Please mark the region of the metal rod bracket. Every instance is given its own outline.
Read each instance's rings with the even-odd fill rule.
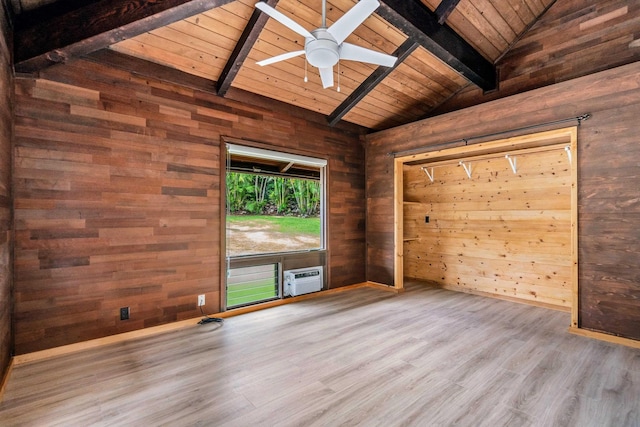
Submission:
[[[505,157],[508,161],[511,167],[514,174],[517,174],[517,159],[516,157],[512,157],[508,154],[506,154]]]
[[[472,167],[470,163],[468,163],[468,164],[460,160],[459,165],[463,166],[464,169],[469,179],[471,179],[472,169]]]
[[[432,183],[434,182],[434,169],[433,167],[429,168],[425,167],[422,167],[422,169],[426,174],[429,178]],[[430,168],[430,172],[429,170]]]
[[[566,145],[565,150],[567,154],[568,159],[570,166],[572,163],[572,156],[571,147]]]

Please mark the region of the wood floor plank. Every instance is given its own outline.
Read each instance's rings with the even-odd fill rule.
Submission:
[[[43,360],[14,366],[0,408],[0,425],[120,425],[325,426],[330,425],[403,426],[445,425],[520,426],[640,426],[640,350],[578,336],[567,332],[570,319],[568,313],[440,289],[417,283],[405,283],[406,293],[395,294],[372,288],[363,288],[227,318],[224,325],[195,326]]]

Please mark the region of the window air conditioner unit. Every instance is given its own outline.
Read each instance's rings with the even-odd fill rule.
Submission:
[[[313,267],[284,271],[283,290],[284,296],[296,296],[322,290],[323,286],[323,266]]]

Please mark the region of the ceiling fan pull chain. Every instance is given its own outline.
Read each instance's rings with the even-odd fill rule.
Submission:
[[[304,62],[305,66],[304,81],[305,83],[308,82],[307,65],[307,61],[305,58]]]
[[[338,70],[337,83],[337,92],[339,92],[341,91],[340,84],[340,63],[338,60],[337,66]]]

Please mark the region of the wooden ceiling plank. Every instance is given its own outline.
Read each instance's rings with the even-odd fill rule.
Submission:
[[[361,102],[353,109],[348,112],[343,119],[344,121],[349,116],[351,121],[355,123],[360,122],[369,123],[373,122],[375,123],[383,121],[390,116],[394,116],[395,118],[395,113],[385,112],[381,112],[375,108],[371,108],[371,104],[365,105],[366,109],[362,107],[363,103]]]
[[[389,108],[389,111],[380,112],[376,107],[378,92],[386,85],[380,84],[355,107],[348,114],[343,117],[343,121],[353,113],[361,115],[366,115],[377,122],[380,123],[385,121],[391,117],[395,120],[405,123],[414,121],[416,116],[422,114],[416,109],[412,109],[411,106],[418,105],[421,112],[424,104],[414,101],[390,105],[394,108]],[[430,108],[425,111],[430,111]]]
[[[366,117],[359,116],[351,111],[343,120],[348,122],[355,123],[364,123],[369,128],[375,130],[379,130],[400,125],[406,122],[399,120],[395,117],[386,117],[382,119],[374,119]]]
[[[201,52],[226,61],[228,57],[228,53],[232,50],[235,45],[235,40],[218,36],[210,41],[204,38],[207,34],[202,34],[203,30],[184,21],[181,21],[193,30],[189,32],[182,31],[179,26],[169,26],[149,33],[164,39],[175,41],[195,51]],[[136,41],[139,38],[129,39]],[[161,61],[162,57],[157,59]]]
[[[255,8],[246,26],[223,69],[217,81],[216,91],[219,96],[224,96],[230,88],[240,69],[261,33],[269,17],[269,16]],[[266,3],[273,8],[277,5],[278,0],[267,0]]]
[[[225,21],[229,21],[234,23],[234,25],[241,24],[238,28],[240,29],[244,28],[244,24],[248,21],[253,11],[256,0],[246,5],[246,2],[234,1],[223,6],[203,12],[202,15],[209,16],[219,19],[223,16]]]
[[[435,10],[435,13],[437,17],[438,23],[441,25],[445,23],[449,16],[453,11],[461,0],[442,0]]]
[[[109,46],[115,43],[153,30],[177,21],[226,4],[232,0],[162,0],[152,1],[130,0],[102,0],[87,4],[77,9],[59,14],[53,14],[30,25],[16,25],[17,30],[14,35],[14,53],[16,70],[22,72],[34,72],[56,63],[65,62],[70,58],[90,53]]]
[[[513,7],[509,0],[491,0],[494,7],[501,15],[516,35],[520,35],[527,27],[527,23],[523,20]]]
[[[358,105],[358,107],[362,106],[369,101],[372,109],[394,112],[402,105],[413,104],[417,102],[424,102],[425,96],[417,96],[405,87],[398,78],[398,75],[403,76],[397,69],[370,92]]]
[[[452,29],[460,34],[464,34],[464,38],[477,50],[486,58],[495,63],[495,58],[499,56],[502,52],[497,49],[487,38],[484,34],[483,34],[467,19],[466,14],[461,11],[464,2],[461,1],[459,5],[452,13],[447,23]]]
[[[397,120],[396,116],[393,114],[389,114],[382,116],[373,114],[369,111],[364,111],[358,108],[357,110],[353,110],[349,112],[349,114],[344,117],[342,121],[348,121],[354,123],[366,123],[368,128],[375,129],[378,124],[387,120],[392,117]],[[397,121],[403,121],[407,119],[403,117]]]
[[[224,18],[218,15],[206,14],[200,14],[187,18],[184,20],[194,25],[221,35],[226,36],[226,34],[241,34],[246,24],[246,20],[238,29],[238,25],[233,19],[231,22],[227,22]],[[172,25],[178,24],[176,23],[170,24]]]
[[[444,70],[436,68],[440,61],[427,54],[423,55],[419,54],[425,51],[422,50],[413,55],[409,60],[405,61],[405,65],[409,66],[417,71],[443,89],[439,91],[454,91],[458,90],[460,86],[464,85],[469,82],[463,78],[457,78],[458,74],[449,69]]]
[[[377,10],[377,14],[415,40],[454,69],[462,74],[475,84],[484,90],[491,90],[496,88],[496,71],[494,65],[486,59],[475,49],[447,25],[438,24],[436,16],[422,3],[416,0],[382,0],[381,5]]]
[[[393,84],[397,81],[398,68],[397,68],[379,84],[364,98],[358,104],[358,108],[368,109],[379,112],[383,115],[387,112],[395,112],[399,106],[409,103],[413,103],[417,100],[414,94],[407,90],[403,91],[396,90],[397,85]]]
[[[233,87],[235,87],[250,91],[289,103],[307,108],[327,114],[340,103],[344,96],[336,91],[329,89],[323,89],[320,80],[319,76],[309,76],[309,81],[304,84],[301,78],[292,81],[287,74],[282,77],[276,77],[271,73],[267,74],[258,70],[243,68],[242,72],[238,74],[237,79]]]
[[[156,58],[162,58],[162,63],[167,64],[186,72],[191,72],[206,78],[213,79],[221,70],[225,60],[217,60],[213,55],[195,50],[174,41],[159,37],[152,34],[145,34],[132,39],[124,41],[112,47],[115,50],[124,53],[139,55],[148,60],[155,62],[159,62]]]
[[[342,118],[343,120],[352,112],[367,116],[371,118],[377,117],[376,121],[383,121],[389,117],[394,117],[401,120],[405,123],[415,121],[416,117],[430,112],[433,108],[415,100],[410,100],[402,102],[393,102],[397,99],[391,99],[390,103],[380,96],[385,91],[389,91],[389,87],[384,84],[380,84]],[[379,107],[382,103],[386,108],[383,110]],[[419,106],[419,108],[411,108],[411,106]],[[391,91],[397,93],[396,91]]]
[[[404,77],[401,81],[406,79],[407,87],[415,94],[420,95],[418,99],[430,99],[441,102],[452,92],[431,79],[425,84],[419,83],[423,81],[425,76],[409,64],[405,63],[397,72]]]
[[[361,100],[379,83],[386,77],[416,49],[419,47],[418,43],[408,39],[391,55],[398,57],[394,67],[379,67],[354,91],[329,115],[328,120],[329,124],[333,126],[339,122],[343,116]]]
[[[408,96],[404,93],[396,90],[386,83],[392,80],[393,74],[379,84],[350,111],[356,110],[366,112],[371,116],[378,116],[382,119],[391,115],[396,116],[405,110],[407,105],[412,105],[416,103],[416,99]],[[403,119],[407,121],[412,121],[415,115],[409,114],[404,114]]]
[[[526,0],[526,2],[529,7],[535,15],[537,17],[539,17],[542,12],[544,11],[545,7],[545,6],[541,0]]]
[[[163,28],[171,28],[172,30],[181,32],[190,36],[203,46],[230,46],[229,51],[234,46],[237,39],[236,33],[231,31],[227,32],[220,32],[219,28],[215,32],[188,19],[171,24],[170,26]],[[163,30],[159,29],[154,31],[154,33]],[[238,36],[241,31],[237,31]]]
[[[264,74],[244,67],[235,79],[233,87],[249,91],[274,99],[324,114],[329,114],[334,106],[339,104],[340,100],[335,98],[337,92],[332,90],[323,90],[318,77],[317,81],[310,79],[308,83],[304,85],[300,83],[290,83],[287,78],[280,79],[268,74]]]
[[[431,91],[426,92],[426,91],[419,92],[415,91],[415,85],[411,86],[408,86],[405,79],[407,75],[406,73],[400,73],[398,68],[393,75],[394,78],[388,78],[384,81],[383,85],[392,89],[399,93],[404,92],[408,96],[408,100],[404,103],[418,103],[427,104],[431,107],[433,107],[437,100],[442,98],[442,96],[438,96],[435,92]]]
[[[414,102],[395,106],[396,107],[392,113],[388,113],[379,119],[379,122],[384,122],[387,118],[391,117],[404,123],[415,121],[417,117],[423,116],[431,111],[432,107],[419,102]],[[364,101],[355,108],[359,111],[362,105],[366,105]],[[365,100],[371,96],[370,94]]]
[[[508,0],[512,7],[519,16],[524,23],[527,24],[531,22],[536,19],[535,15],[531,10],[526,3],[526,0]]]
[[[499,31],[494,27],[491,21],[484,16],[484,11],[472,1],[463,1],[457,10],[464,14],[469,24],[473,25],[477,31],[485,37],[499,52],[503,52],[508,48],[509,44]]]
[[[405,123],[413,121],[413,115],[402,114],[408,104],[390,96],[379,90],[384,85],[380,84],[348,112],[341,120],[347,120],[347,116],[352,117],[354,113],[360,116],[365,116],[377,122],[382,121],[391,116],[396,117],[400,115]]]
[[[198,44],[192,37],[183,33],[175,31],[167,27],[158,32],[146,33],[135,38],[122,42],[125,43],[132,41],[152,45],[158,49],[173,53],[187,58],[208,64],[216,64],[221,62],[213,49],[209,46],[207,47],[202,44]]]
[[[503,17],[502,13],[506,11],[508,7],[497,8],[490,0],[474,0],[474,5],[485,19],[500,35],[508,46],[510,40],[516,39],[517,34],[509,24],[509,22]]]
[[[250,18],[248,19],[243,19],[240,17],[227,11],[222,6],[221,8],[215,9],[209,13],[205,13],[195,16],[197,25],[219,34],[227,35],[228,31],[222,28],[230,28],[234,29],[229,33],[240,35],[244,30]],[[233,37],[237,40],[237,35]]]

